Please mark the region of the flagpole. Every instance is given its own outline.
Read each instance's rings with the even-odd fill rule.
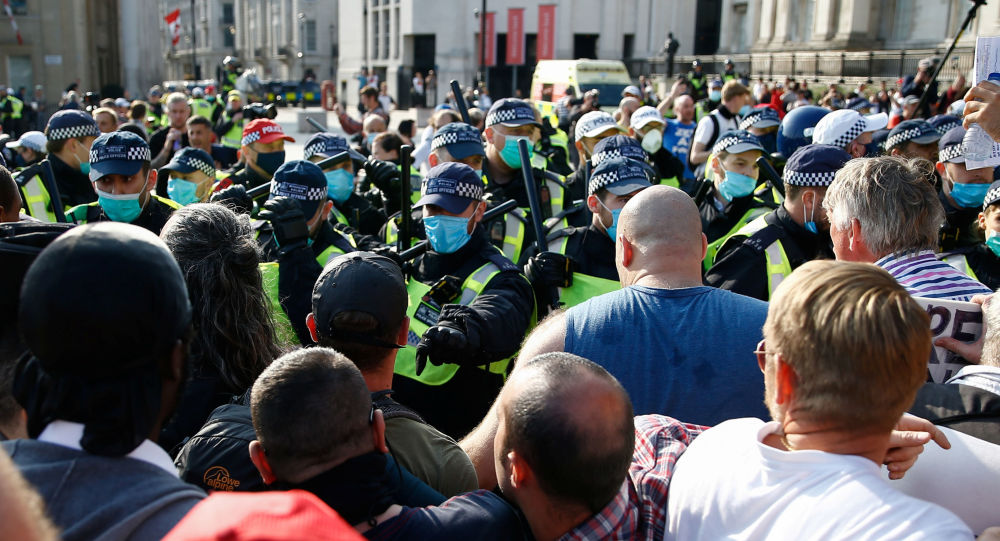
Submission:
[[[198,78],[198,73],[196,55],[196,47],[197,43],[196,38],[196,27],[195,0],[191,0],[191,23],[192,27],[191,34],[191,42],[192,46],[191,55],[191,60],[192,68],[191,75],[196,81]]]

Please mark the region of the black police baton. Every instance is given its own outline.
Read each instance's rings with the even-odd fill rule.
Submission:
[[[462,119],[464,123],[471,125],[470,117],[465,99],[461,91],[461,88],[457,80],[451,80],[450,83],[451,88],[456,100],[456,104]]]
[[[512,210],[517,207],[517,201],[510,199],[499,205],[486,211],[483,216],[481,222],[487,222]],[[422,240],[409,249],[399,253],[400,260],[404,262],[414,259],[428,250],[429,244],[429,240]]]
[[[756,163],[759,169],[774,189],[775,188],[784,198],[785,192],[783,182],[780,176],[766,157],[762,155],[756,159]]]
[[[246,191],[248,195],[253,201],[270,193],[270,182],[267,182]],[[324,170],[325,168],[335,164],[339,160],[335,157],[331,157],[316,163],[317,166]]]
[[[403,253],[410,247],[411,229],[411,200],[412,190],[409,171],[411,166],[411,152],[414,148],[409,145],[403,145],[400,149],[400,172],[399,176],[400,184],[401,207],[399,228],[397,242],[397,253]]]
[[[541,216],[541,206],[537,186],[532,172],[528,150],[528,144],[526,140],[520,139],[517,144],[521,163],[521,170],[529,202],[531,222],[536,238],[537,247],[539,252],[544,251],[546,237]],[[559,293],[557,287],[550,287],[550,308],[556,311],[559,307]]]
[[[970,8],[957,34],[942,59],[937,65],[929,81],[925,84],[924,89],[916,109],[918,112],[922,111],[930,97],[930,90],[932,85],[936,81],[946,62],[956,47],[958,42],[975,17],[979,7],[986,4],[986,0],[971,0],[973,4]]]

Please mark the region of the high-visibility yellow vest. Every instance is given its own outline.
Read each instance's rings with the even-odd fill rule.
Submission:
[[[765,258],[765,271],[767,276],[768,290],[768,299],[772,296],[780,283],[792,273],[792,267],[785,250],[779,238],[764,248]],[[768,225],[763,215],[740,228],[734,236],[741,236],[749,238]]]
[[[980,281],[976,274],[968,263],[967,257],[962,254],[949,254],[941,257],[941,261],[947,263],[960,272],[977,281]]]
[[[224,134],[222,136],[221,143],[224,147],[237,149],[241,148],[242,133],[245,121],[242,117],[239,121],[233,123],[232,128]],[[231,117],[228,111],[223,113],[227,121],[231,119]]]
[[[54,223],[58,220],[53,209],[51,197],[47,188],[39,175],[35,175],[21,186],[21,189],[27,214],[36,219],[46,222]],[[61,204],[60,201],[55,204]]]
[[[99,202],[95,201],[89,203],[78,205],[69,209],[66,213],[67,219],[77,224],[85,224],[89,222],[88,215],[90,209],[99,206]],[[180,204],[168,198],[150,194],[152,200],[146,203],[150,205],[153,199],[175,210],[182,208]]]
[[[565,288],[559,288],[559,301],[566,309],[580,304],[593,297],[621,289],[620,281],[614,281],[577,272],[573,272],[572,286]],[[565,255],[569,237],[562,236],[551,241],[547,250]]]
[[[189,100],[189,105],[191,108],[191,115],[199,115],[211,120],[214,112],[214,105],[203,98],[194,98]]]
[[[743,227],[770,212],[770,209],[763,207],[753,207],[745,212],[744,214],[725,235],[708,244],[706,255],[703,261],[703,269],[707,272],[714,263],[716,255],[724,243],[731,237],[739,232]]]

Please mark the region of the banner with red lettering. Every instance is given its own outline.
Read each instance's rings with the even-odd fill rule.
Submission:
[[[524,30],[523,26],[524,16],[524,8],[509,8],[508,13],[506,60],[507,65],[520,65],[525,63],[524,36]]]
[[[539,11],[537,41],[537,60],[550,59],[554,59],[555,55],[555,5],[539,5]]]
[[[485,66],[494,66],[496,63],[496,51],[495,12],[489,12],[486,14],[485,25],[485,34],[486,38],[485,45]]]

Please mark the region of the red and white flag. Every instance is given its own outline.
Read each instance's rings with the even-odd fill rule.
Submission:
[[[12,12],[11,7],[8,0],[3,0],[4,10],[9,19],[13,30],[16,36],[17,41],[19,45],[23,45],[23,39],[20,33]]]
[[[176,46],[180,39],[181,32],[180,9],[175,9],[165,17],[172,40],[172,46]]]

